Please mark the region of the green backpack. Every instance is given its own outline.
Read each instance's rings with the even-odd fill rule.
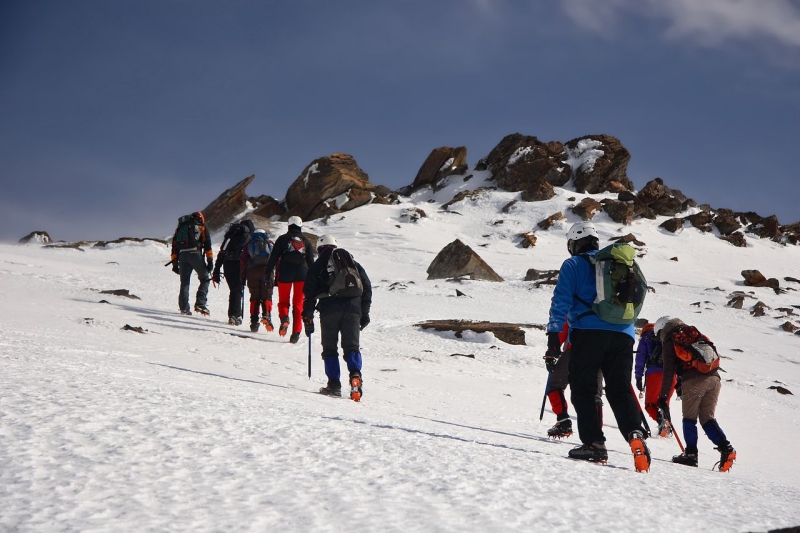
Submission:
[[[599,250],[595,255],[579,254],[594,267],[597,296],[592,304],[577,298],[591,310],[579,315],[578,319],[591,314],[595,314],[601,319],[610,323],[628,325],[635,322],[642,308],[647,291],[647,285],[646,280],[635,260],[636,250],[628,244],[622,243],[616,243]]]
[[[176,230],[174,239],[177,245],[178,250],[197,249],[200,243],[200,229],[198,224],[192,215],[186,215],[179,218],[178,222],[178,226]]]

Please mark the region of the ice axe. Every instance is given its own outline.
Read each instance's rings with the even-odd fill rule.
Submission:
[[[549,371],[548,374],[548,379],[547,379],[543,398],[540,413],[540,419],[539,417],[540,422],[542,421],[548,392],[549,388],[550,379],[553,371]]]
[[[311,376],[311,371],[312,351],[312,347],[311,334],[309,334],[308,337],[309,342],[308,351],[308,377],[310,380]]]

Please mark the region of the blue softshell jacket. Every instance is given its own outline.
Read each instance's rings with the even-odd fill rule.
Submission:
[[[590,314],[578,319],[580,315],[591,309],[579,300],[590,303],[594,302],[597,295],[595,283],[595,273],[594,266],[585,258],[576,255],[565,260],[561,267],[557,283],[552,296],[547,333],[558,333],[562,331],[565,321],[570,323],[570,331],[579,329],[586,330],[599,330],[616,331],[628,334],[635,340],[635,329],[633,325],[612,324],[601,319],[595,314]],[[594,255],[598,251],[591,251],[586,255]]]

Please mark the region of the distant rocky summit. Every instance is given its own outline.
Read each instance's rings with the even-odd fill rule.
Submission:
[[[52,242],[52,239],[46,231],[34,231],[17,241],[21,244],[26,244],[30,243],[39,244],[48,244]]]

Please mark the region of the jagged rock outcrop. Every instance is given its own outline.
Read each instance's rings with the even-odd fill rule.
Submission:
[[[747,243],[745,238],[743,234],[739,232],[737,232],[730,235],[726,235],[720,236],[720,239],[724,240],[737,247],[747,247]]]
[[[270,219],[274,216],[282,216],[286,211],[285,206],[280,202],[271,196],[263,195],[256,198],[250,198],[249,201],[255,208],[251,214],[266,219]]]
[[[474,280],[504,281],[475,251],[458,239],[456,239],[441,250],[427,269],[428,279],[443,279],[463,277],[468,277]]]
[[[615,201],[611,199],[605,199],[601,201],[603,207],[603,211],[607,213],[612,220],[618,223],[628,225],[632,224],[636,211],[636,204],[632,202],[625,202]]]
[[[419,170],[414,181],[407,192],[411,192],[427,185],[435,189],[437,185],[447,176],[455,174],[463,174],[467,168],[467,148],[462,146],[457,148],[445,147],[435,148],[429,155]]]
[[[534,247],[537,241],[537,238],[534,232],[527,232],[517,235],[520,239],[520,246],[523,248],[527,248]]]
[[[665,221],[658,226],[663,228],[672,233],[676,233],[683,228],[683,218],[672,218]]]
[[[486,196],[489,191],[496,190],[496,187],[480,187],[473,190],[464,190],[459,192],[449,201],[442,205],[442,210],[448,210],[450,206],[467,199],[475,202]]]
[[[295,215],[305,220],[312,220],[353,209],[369,203],[380,203],[387,204],[391,201],[380,193],[385,190],[371,183],[368,176],[357,164],[354,158],[347,154],[337,153],[329,156],[318,158],[308,165],[287,190],[285,201],[287,211],[281,216],[284,220]]]
[[[565,220],[565,216],[560,212],[558,212],[537,223],[538,227],[544,230],[548,229],[554,225],[556,221]]]
[[[776,215],[772,215],[763,219],[760,221],[749,226],[746,231],[757,234],[760,238],[767,238],[777,242],[781,242],[783,233]]]
[[[637,195],[637,199],[645,206],[652,210],[656,215],[665,216],[673,216],[682,211],[694,203],[693,201],[687,198],[678,189],[671,189],[664,184],[662,178],[656,178],[646,184]]]
[[[686,217],[684,218],[689,221],[692,226],[704,232],[710,232],[712,229],[711,225],[715,218],[713,213],[705,211],[700,212]]]
[[[608,240],[619,243],[626,243],[631,244],[642,247],[646,246],[646,244],[638,239],[631,233],[626,234],[626,235],[618,237],[613,237]]]
[[[48,244],[53,242],[49,234],[45,231],[34,231],[17,241],[21,244],[35,243],[36,244]]]
[[[505,190],[514,192],[521,191],[523,200],[534,201],[553,198],[552,186],[563,186],[570,179],[570,169],[563,164],[564,151],[562,143],[556,141],[544,143],[534,136],[526,136],[516,133],[504,137],[485,159],[486,168],[491,169],[493,178],[499,187]]]
[[[620,192],[626,190],[633,190],[633,185],[627,176],[627,166],[630,160],[630,154],[617,138],[609,135],[590,135],[571,140],[564,145],[566,156],[564,163],[570,168],[573,184],[578,192],[586,192],[592,194],[596,194],[608,191],[613,192]]]
[[[247,196],[245,192],[246,187],[254,180],[255,175],[251,175],[225,191],[202,210],[205,217],[205,225],[212,232],[216,232],[224,227],[238,215],[247,209]]]

